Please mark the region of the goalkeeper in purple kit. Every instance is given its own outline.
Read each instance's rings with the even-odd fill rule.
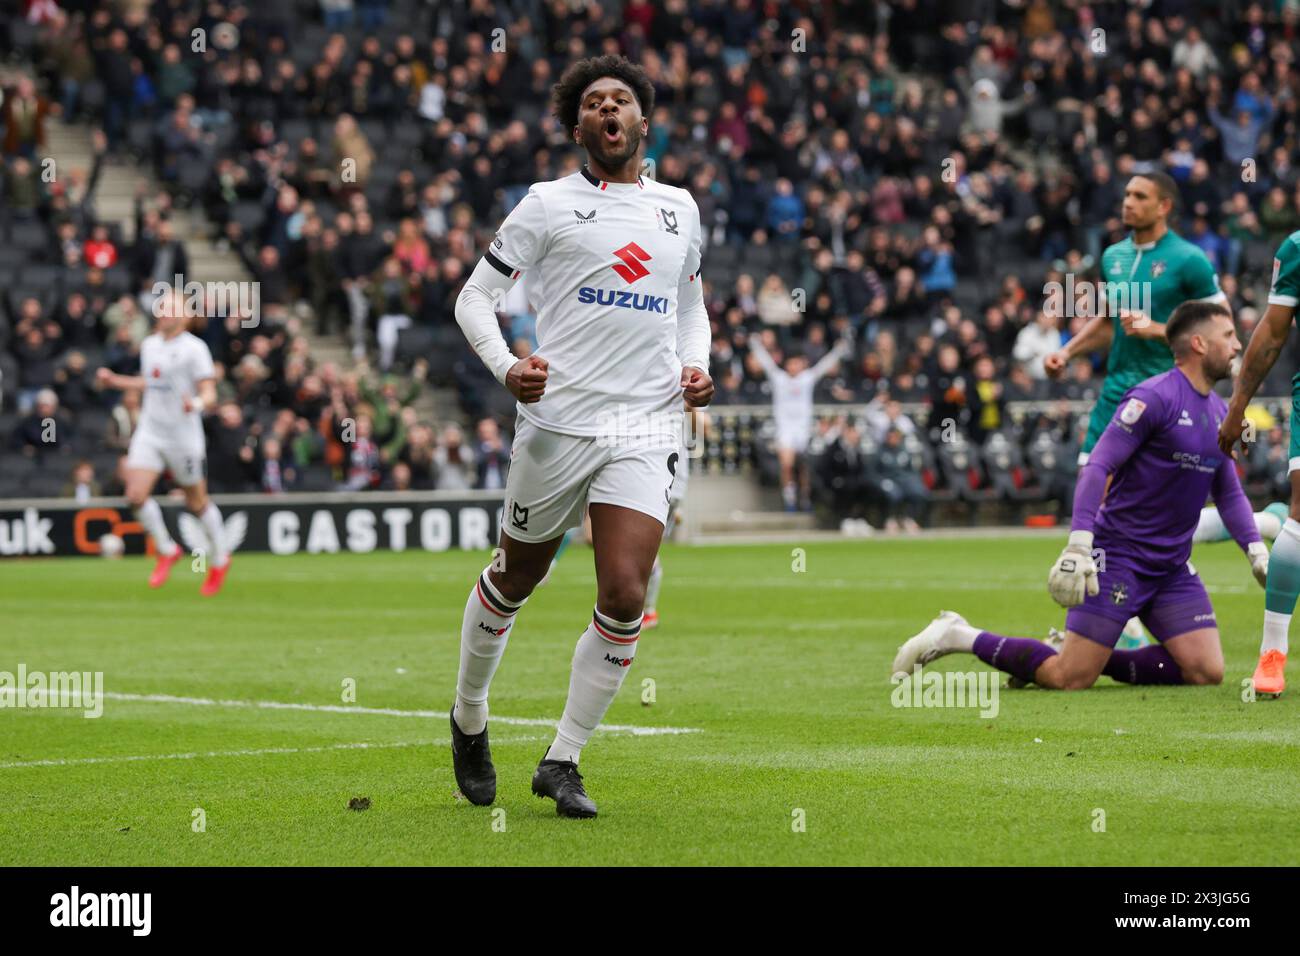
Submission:
[[[899,649],[893,671],[906,673],[949,653],[967,652],[1020,680],[1055,689],[1089,688],[1101,674],[1132,684],[1219,684],[1225,669],[1215,614],[1202,582],[1189,561],[1199,516],[1208,496],[1213,499],[1229,532],[1246,554],[1261,587],[1267,577],[1268,555],[1230,456],[1220,451],[1217,435],[1228,408],[1212,387],[1230,375],[1230,363],[1242,350],[1229,312],[1217,302],[1189,302],[1177,307],[1166,328],[1176,367],[1130,387],[1078,478],[1069,543],[1049,573],[1049,592],[1068,611],[1063,642],[1002,636],[975,628],[954,612],[945,612]],[[1114,650],[1128,618],[1138,616],[1159,643],[1135,650]]]

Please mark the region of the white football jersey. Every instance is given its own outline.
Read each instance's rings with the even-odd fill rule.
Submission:
[[[543,397],[536,403],[518,406],[519,413],[540,428],[584,438],[638,432],[646,421],[661,422],[682,412],[681,363],[678,357],[677,312],[679,288],[700,281],[701,237],[698,207],[688,191],[643,179],[630,184],[604,182],[585,169],[555,181],[537,183],[507,217],[484,257],[494,269],[513,280],[527,273],[529,298],[537,304],[537,354],[548,361],[548,379]]]
[[[817,363],[793,377],[777,365],[765,348],[760,344],[751,348],[765,372],[770,384],[773,409],[773,417],[778,433],[807,431],[811,429],[814,417],[814,395],[816,386],[820,380],[848,350],[840,342]]]
[[[201,416],[196,412],[185,413],[182,399],[196,397],[198,382],[215,377],[215,370],[209,348],[201,339],[189,332],[182,332],[168,340],[156,332],[143,339],[140,353],[141,375],[146,382],[138,427],[161,439],[192,443],[203,439]]]

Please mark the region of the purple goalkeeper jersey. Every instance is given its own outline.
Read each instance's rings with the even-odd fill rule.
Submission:
[[[1217,444],[1218,429],[1228,410],[1225,401],[1215,393],[1201,395],[1178,367],[1152,377],[1129,389],[1078,478],[1072,529],[1095,531],[1094,546],[1133,559],[1154,574],[1184,565],[1191,554],[1193,534],[1207,498],[1213,498],[1230,533],[1243,549],[1259,538],[1250,505],[1241,488],[1233,460],[1222,453]]]

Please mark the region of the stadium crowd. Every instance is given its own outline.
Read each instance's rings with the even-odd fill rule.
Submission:
[[[818,401],[869,404],[868,415],[821,426],[822,472],[846,469],[884,500],[886,521],[921,521],[934,482],[889,448],[920,444],[941,453],[945,423],[976,448],[1009,431],[1020,453],[1049,433],[1063,462],[1076,424],[1052,408],[1011,430],[1008,402],[1095,398],[1105,357],[1077,360],[1060,380],[1047,379],[1042,363],[1085,319],[1045,313],[1045,283],[1095,280],[1101,248],[1125,235],[1118,212],[1127,177],[1148,168],[1169,171],[1183,191],[1177,229],[1211,257],[1245,336],[1262,314],[1274,247],[1300,224],[1300,98],[1295,11],[1288,5],[1157,0],[1148,4],[974,0],[783,4],[756,0],[371,2],[40,2],[0,42],[30,41],[36,84],[18,76],[4,89],[6,227],[31,240],[40,264],[78,269],[34,305],[12,281],[0,334],[4,393],[48,410],[51,389],[73,421],[104,400],[86,384],[85,348],[94,346],[124,364],[144,320],[132,300],[151,281],[184,265],[166,213],[173,203],[203,209],[217,239],[239,253],[261,286],[263,327],[250,333],[213,321],[203,333],[222,362],[225,403],[211,425],[213,481],[267,488],[324,463],[334,482],[367,487],[415,482],[495,482],[504,464],[486,464],[512,419],[512,402],[465,346],[451,310],[460,285],[498,224],[532,183],[575,171],[581,157],[549,112],[549,88],[571,59],[618,51],[644,65],[657,89],[646,153],[657,178],[693,192],[707,233],[704,273],[718,406],[767,404],[768,384],[744,343],[757,330],[778,361],[797,353],[815,362],[842,336],[852,336],[854,356],[819,384]],[[88,203],[96,173],[52,189],[35,176],[43,117],[52,112],[102,128],[104,162],[147,161],[166,189],[142,204],[135,243],[126,249]],[[478,441],[409,421],[409,392],[423,381],[454,388]],[[300,332],[304,320],[318,333],[343,332],[368,374],[316,366]],[[502,333],[522,357],[537,345],[525,284],[501,304]],[[331,432],[341,415],[368,433],[344,460]],[[465,462],[426,470],[409,461],[411,446]],[[827,477],[827,493],[846,514],[861,510]],[[92,288],[116,268],[125,283],[105,293]],[[1286,393],[1286,361],[1264,392]],[[6,251],[12,280],[35,274]]]

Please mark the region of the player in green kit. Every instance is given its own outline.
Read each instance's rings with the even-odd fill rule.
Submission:
[[[1290,423],[1289,476],[1292,491],[1289,514],[1272,547],[1266,586],[1266,599],[1260,657],[1253,681],[1257,694],[1278,697],[1285,688],[1284,670],[1288,648],[1289,625],[1300,593],[1300,403],[1300,372],[1292,378],[1293,403]],[[1284,347],[1300,300],[1300,232],[1295,232],[1282,242],[1275,255],[1267,310],[1256,328],[1244,354],[1227,413],[1221,425],[1219,443],[1222,450],[1232,455],[1245,430],[1245,411]],[[1248,450],[1248,440],[1242,444],[1243,451]]]
[[[1088,430],[1078,461],[1083,465],[1129,388],[1174,366],[1165,335],[1165,323],[1180,304],[1193,300],[1228,304],[1212,264],[1200,248],[1174,233],[1167,222],[1175,209],[1179,191],[1173,178],[1162,171],[1135,174],[1126,185],[1121,213],[1122,223],[1133,231],[1121,241],[1106,248],[1101,257],[1100,279],[1104,282],[1105,306],[1064,347],[1043,361],[1049,375],[1060,375],[1072,359],[1108,347],[1107,378],[1091,413]],[[1229,540],[1229,534],[1215,508],[1205,508],[1193,538],[1196,542]],[[1261,536],[1273,540],[1281,529],[1284,506],[1274,505],[1254,516]],[[1130,621],[1120,648],[1141,646],[1149,641],[1136,618]]]

